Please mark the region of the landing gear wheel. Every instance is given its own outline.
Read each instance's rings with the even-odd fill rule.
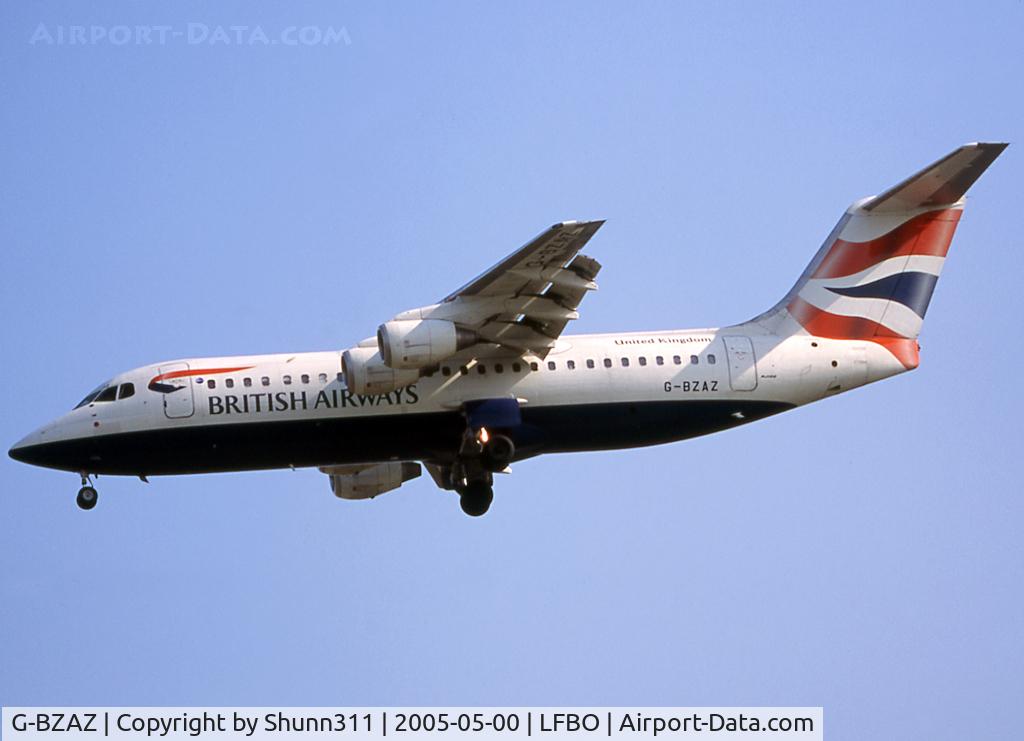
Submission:
[[[460,494],[460,504],[464,513],[472,517],[477,517],[481,516],[487,512],[493,500],[493,489],[487,482],[475,482],[468,484]]]
[[[491,472],[499,472],[504,470],[511,462],[515,454],[515,446],[512,440],[504,435],[497,434],[492,436],[484,448],[482,456],[485,469]]]
[[[84,510],[90,510],[95,507],[98,499],[98,495],[95,489],[91,486],[83,486],[79,491],[76,500],[77,505]]]

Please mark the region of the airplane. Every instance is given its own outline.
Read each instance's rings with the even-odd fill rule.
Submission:
[[[559,222],[438,303],[401,312],[378,327],[376,334],[343,351],[177,359],[130,370],[100,384],[68,413],[32,432],[8,451],[14,460],[79,474],[78,506],[88,511],[98,503],[93,475],[153,476],[314,466],[327,475],[333,493],[341,499],[367,499],[396,489],[426,469],[439,488],[456,492],[466,515],[483,516],[492,504],[494,475],[509,472],[511,464],[546,453],[618,449],[667,443],[730,429],[919,367],[919,332],[970,187],[1006,147],[1005,143],[968,143],[881,194],[856,201],[846,211],[790,291],[775,306],[744,323],[715,328],[563,336],[586,294],[596,289],[600,262],[580,252],[604,221]]]

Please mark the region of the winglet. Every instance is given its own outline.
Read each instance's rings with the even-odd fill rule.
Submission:
[[[866,211],[880,213],[906,211],[920,208],[935,207],[956,203],[1009,144],[1006,143],[971,143],[960,147],[949,154],[864,204],[861,208]]]

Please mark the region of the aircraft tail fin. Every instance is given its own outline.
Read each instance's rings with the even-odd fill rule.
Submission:
[[[909,369],[918,366],[917,338],[965,202],[965,192],[1008,145],[1004,143],[972,143],[961,147],[897,185],[876,196],[856,201],[845,213],[792,289],[775,307],[753,320],[780,334],[804,333],[834,339],[862,339],[882,344]]]

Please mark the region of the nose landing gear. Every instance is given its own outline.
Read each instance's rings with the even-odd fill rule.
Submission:
[[[84,510],[91,510],[96,506],[98,499],[98,494],[96,490],[90,483],[88,475],[82,473],[82,486],[77,494],[76,501],[78,507]]]
[[[90,510],[95,507],[98,499],[97,491],[92,486],[84,486],[79,491],[76,500],[77,505],[84,510]]]

